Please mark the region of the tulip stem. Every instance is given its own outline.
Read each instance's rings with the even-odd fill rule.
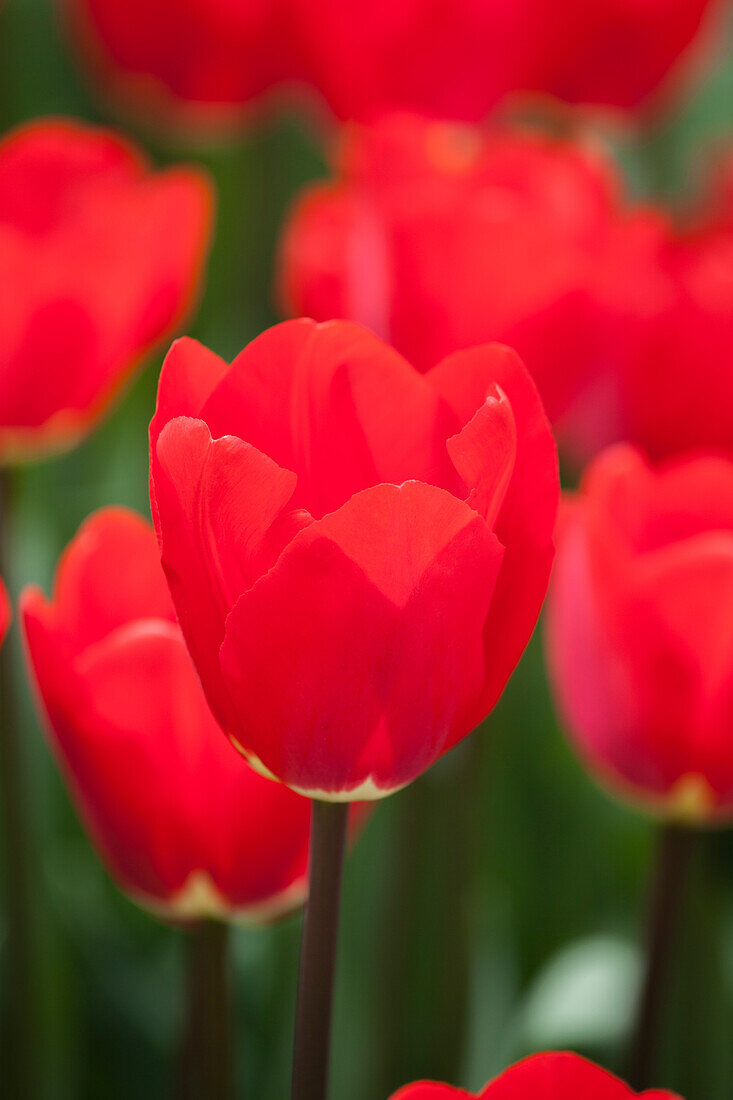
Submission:
[[[10,639],[7,639],[0,652],[0,813],[2,820],[6,932],[4,945],[7,1003],[9,1015],[5,1058],[8,1095],[33,1096],[33,1054],[32,961],[31,946],[32,912],[30,901],[28,828],[26,808],[24,764],[19,734]],[[0,469],[0,573],[7,582],[10,573],[12,488],[10,471]]]
[[[292,1077],[292,1100],[325,1100],[327,1094],[332,1008],[343,863],[348,819],[348,803],[333,803],[312,800],[309,894],[302,933]]]
[[[174,1094],[177,1100],[200,1100],[204,1096],[212,1100],[232,1100],[235,1094],[232,1022],[232,998],[229,968],[229,926],[223,922],[203,920],[186,931],[186,1013],[177,1081]]]
[[[631,1086],[636,1089],[644,1089],[650,1086],[655,1067],[663,1006],[693,848],[696,837],[694,829],[680,825],[670,823],[660,826],[652,875],[646,927],[645,967],[629,1055],[627,1075]]]

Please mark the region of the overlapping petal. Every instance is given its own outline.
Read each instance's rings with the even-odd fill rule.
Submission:
[[[239,600],[228,620],[221,658],[223,674],[240,718],[236,731],[237,741],[268,770],[299,791],[351,799],[385,794],[409,782],[436,760],[451,739],[465,734],[484,683],[483,628],[502,559],[502,548],[481,517],[446,492],[414,481],[400,486],[382,485],[356,495],[337,511],[306,528],[290,544],[274,569]]]
[[[296,484],[295,474],[282,468],[250,444],[230,435],[213,440],[205,422],[184,417],[171,420],[163,429],[155,446],[151,467],[159,529],[162,536],[162,561],[185,636],[211,705],[222,722],[228,726],[228,705],[219,670],[218,650],[223,640],[226,619],[240,594],[273,564],[283,546],[307,518],[289,507]]]
[[[298,475],[296,501],[317,518],[343,504],[353,493],[382,482],[400,482],[411,477],[454,488],[455,480],[444,447],[450,424],[436,394],[399,354],[363,327],[343,321],[318,324],[305,318],[274,326],[252,342],[238,357],[208,398],[200,414],[216,437],[231,433],[253,444],[280,464]]]
[[[458,421],[465,422],[495,386],[510,407],[513,428],[504,422],[501,429],[511,431],[516,449],[509,479],[502,478],[504,493],[492,527],[506,551],[485,628],[486,684],[482,707],[487,712],[494,704],[531,636],[547,587],[554,554],[553,529],[560,495],[555,444],[537,389],[514,352],[496,345],[453,354],[428,373],[428,379],[449,405]],[[477,425],[469,425],[465,431],[474,432]],[[483,421],[483,430],[494,426]]]

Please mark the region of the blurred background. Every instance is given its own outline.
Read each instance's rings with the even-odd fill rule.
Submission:
[[[653,833],[653,823],[613,802],[592,784],[563,740],[549,703],[538,630],[500,705],[485,726],[412,787],[379,805],[347,863],[334,1038],[332,1096],[352,1100],[381,1100],[400,1084],[418,1077],[438,1077],[476,1089],[512,1060],[538,1048],[574,1048],[618,1070],[638,977],[637,942]],[[170,1090],[172,1054],[180,1025],[181,935],[136,908],[112,884],[82,831],[41,734],[23,672],[17,628],[9,639],[19,688],[31,847],[37,1068],[44,1098],[160,1097]],[[212,174],[219,195],[216,234],[202,305],[187,330],[227,359],[277,318],[272,292],[274,247],[287,204],[302,184],[326,173],[317,133],[293,115],[281,115],[221,144],[167,143],[117,116],[92,90],[66,42],[51,0],[6,0],[0,11],[0,107],[3,129],[41,114],[62,114],[122,126],[161,164],[183,159],[198,162]],[[689,1100],[729,1100],[733,1086],[733,834],[707,834],[699,847],[685,928],[674,971],[659,1084],[676,1089]],[[127,504],[147,513],[147,428],[164,348],[158,350],[101,427],[73,453],[19,470],[14,478],[18,512],[8,583],[14,596],[28,580],[48,586],[59,553],[88,512],[106,503]],[[240,1095],[275,1100],[287,1094],[300,920],[295,916],[269,929],[237,929],[234,938]],[[725,55],[686,98],[639,137],[622,131],[608,134],[634,195],[682,199],[694,186],[705,149],[733,136],[733,53]]]

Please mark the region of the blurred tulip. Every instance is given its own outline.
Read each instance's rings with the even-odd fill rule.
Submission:
[[[616,446],[602,453],[588,469],[578,496],[568,500],[559,530],[559,548],[548,604],[546,642],[551,681],[568,732],[592,771],[611,787],[673,818],[705,822],[733,813],[733,461],[710,454],[681,458],[654,469],[630,446]]]
[[[709,58],[715,34],[726,12],[727,0],[678,0],[671,4],[666,0],[605,0],[592,4],[578,0],[538,0],[541,23],[536,26],[539,76],[533,87],[564,102],[631,109],[643,106],[659,91],[675,91],[684,72],[693,64],[699,69]]]
[[[164,363],[151,433],[152,497],[164,564],[182,628],[213,710],[250,762],[297,790],[328,801],[380,797],[408,783],[471,731],[490,711],[526,645],[542,602],[553,555],[552,537],[558,490],[555,447],[537,393],[516,354],[496,345],[456,353],[423,376],[370,332],[348,322],[299,320],[278,325],[252,342],[230,366],[190,339],[176,342]]]
[[[655,1090],[638,1093],[633,1091],[614,1075],[574,1054],[564,1053],[548,1053],[534,1055],[512,1066],[477,1094],[432,1082],[420,1082],[406,1086],[393,1095],[392,1100],[495,1100],[629,1100],[640,1095],[646,1100],[680,1100],[669,1091]]]
[[[509,94],[527,93],[596,106],[635,109],[678,82],[693,57],[704,53],[724,0],[600,0],[592,6],[575,0],[378,0],[367,5],[337,0],[169,0],[66,0],[72,30],[102,81],[133,104],[158,107],[198,123],[240,116],[272,89],[288,90],[292,100],[316,94],[336,118],[369,120],[390,109],[415,109],[438,117],[478,121]]]
[[[668,286],[666,301],[635,352],[605,388],[617,390],[604,415],[614,417],[605,433],[611,438],[638,441],[653,457],[674,454],[693,447],[719,447],[733,452],[733,177],[733,155],[726,156],[718,163],[713,186],[692,211],[685,225],[670,234],[658,259],[660,271]],[[690,392],[690,376],[695,384]]]
[[[212,123],[230,121],[276,84],[290,79],[293,65],[288,36],[287,0],[149,0],[66,0],[71,27],[91,65],[105,85],[131,105],[149,113],[151,108],[163,114],[181,115],[188,123],[209,127]]]
[[[590,5],[580,0],[376,0],[367,6],[335,0],[293,0],[294,15],[303,42],[312,55],[312,79],[337,117],[370,121],[382,111],[409,108],[445,118],[479,121],[508,94],[522,92],[550,95],[569,102],[632,109],[649,99],[695,43],[702,49],[710,37],[701,33],[704,23],[722,9],[719,0],[680,0],[671,6],[666,0],[604,0]]]
[[[224,737],[208,709],[175,619],[152,528],[136,514],[112,507],[96,513],[84,524],[61,559],[51,602],[33,587],[22,596],[22,611],[32,672],[48,721],[51,742],[89,831],[116,881],[137,900],[165,917],[185,919],[232,916],[256,920],[268,919],[300,903],[305,892],[310,804],[284,787],[265,780],[245,764]]]
[[[669,231],[664,219],[651,210],[623,208],[620,178],[600,150],[581,142],[557,139],[529,130],[498,128],[482,131],[401,114],[371,126],[349,128],[339,148],[336,182],[312,186],[296,204],[285,230],[280,259],[280,295],[287,312],[317,317],[345,316],[365,324],[390,341],[422,371],[452,351],[495,339],[515,346],[535,378],[551,420],[562,424],[576,451],[585,452],[615,426],[608,423],[615,413],[606,400],[607,374],[628,360],[670,294],[657,257]]]
[[[114,134],[64,119],[34,121],[11,132],[0,145],[0,463],[70,444],[87,430],[146,351],[179,323],[194,297],[206,256],[210,232],[212,197],[207,181],[197,170],[177,168],[154,174],[131,146]]]

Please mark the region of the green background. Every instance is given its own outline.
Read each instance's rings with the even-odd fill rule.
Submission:
[[[549,1047],[573,1048],[619,1069],[638,973],[637,937],[654,834],[653,823],[608,799],[587,777],[560,735],[548,697],[538,631],[503,700],[484,727],[409,789],[380,805],[347,863],[333,1053],[333,1098],[384,1100],[395,1087],[415,1077],[436,1076],[475,1089],[519,1055]],[[44,1099],[149,1098],[169,1095],[180,1014],[182,933],[159,924],[117,892],[88,844],[47,750],[30,700],[15,628],[9,642],[20,697],[32,898],[36,1070]],[[314,131],[290,116],[218,147],[172,146],[126,125],[158,163],[194,159],[211,171],[218,189],[218,223],[205,294],[188,331],[228,358],[276,317],[271,287],[273,250],[286,205],[304,182],[325,172]],[[668,1002],[658,1084],[674,1087],[689,1100],[729,1100],[733,1093],[733,837],[721,831],[701,837]],[[28,580],[48,585],[59,553],[88,512],[107,503],[125,503],[147,512],[147,430],[162,353],[160,348],[100,429],[74,453],[17,472],[10,586],[15,595]],[[234,944],[240,1096],[269,1100],[287,1096],[300,919],[293,918],[270,929],[237,929]],[[41,114],[62,114],[123,125],[80,73],[48,0],[5,0],[0,15],[0,109],[4,128]],[[707,148],[733,132],[733,62],[723,56],[692,96],[654,127],[613,137],[633,194],[680,199],[693,190]],[[3,999],[0,1018],[5,1032],[9,1007]]]

